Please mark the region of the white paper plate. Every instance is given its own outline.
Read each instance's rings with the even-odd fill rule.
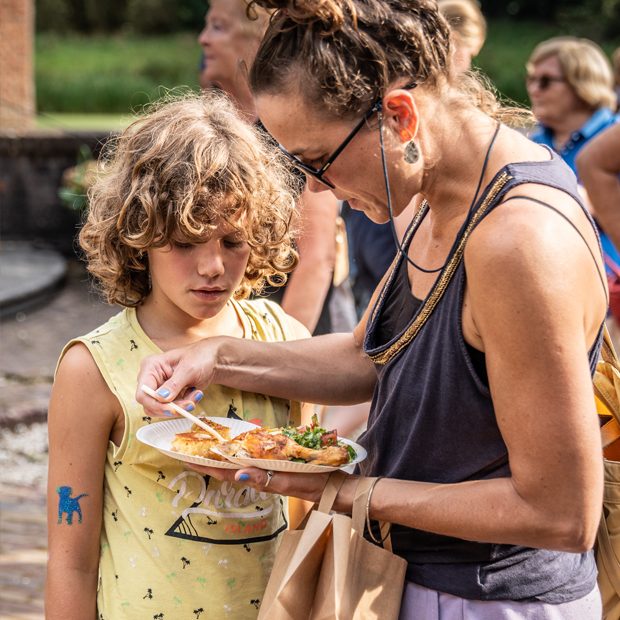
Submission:
[[[136,434],[136,438],[140,441],[175,459],[200,465],[228,469],[240,469],[240,465],[230,461],[220,461],[204,457],[185,454],[172,450],[171,445],[174,438],[177,433],[189,432],[192,426],[192,421],[184,418],[166,420],[141,427]],[[246,421],[233,418],[213,417],[207,417],[206,419],[230,428],[231,439],[243,432],[257,428],[257,425]]]
[[[339,467],[328,466],[282,460],[264,459],[250,458],[231,456],[220,453],[231,461],[243,467],[256,467],[267,470],[284,472],[307,473],[322,473],[340,469],[348,472],[352,472],[354,466],[358,463],[364,460],[367,456],[367,451],[360,445],[347,439],[342,438],[338,438],[338,440],[351,446],[356,452],[356,458],[352,461]]]

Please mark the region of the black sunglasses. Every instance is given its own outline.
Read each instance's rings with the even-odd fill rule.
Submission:
[[[373,104],[363,117],[355,126],[348,135],[329,157],[327,161],[319,168],[308,165],[296,156],[286,150],[282,145],[278,145],[279,148],[295,167],[307,174],[312,176],[331,189],[335,189],[335,186],[323,176],[336,159],[370,118],[375,113],[382,109],[382,99],[380,96]]]
[[[537,83],[539,90],[546,90],[552,83],[557,82],[565,82],[566,80],[562,77],[553,76],[547,75],[543,75],[538,77],[530,75],[526,76],[526,82],[527,86],[532,86]]]

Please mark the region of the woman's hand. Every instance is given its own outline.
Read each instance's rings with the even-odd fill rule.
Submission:
[[[135,398],[143,407],[146,413],[152,417],[172,416],[165,403],[175,400],[181,407],[188,408],[189,404],[200,400],[203,395],[201,389],[213,382],[220,338],[210,338],[185,347],[171,350],[161,354],[145,357],[142,361],[138,378],[138,385]],[[160,394],[161,400],[157,400],[141,390],[143,384]]]
[[[222,481],[238,482],[253,488],[257,491],[295,497],[312,502],[318,502],[329,477],[329,473],[302,473],[274,472],[254,467],[237,470],[201,466],[194,464],[187,464],[188,467],[198,472]]]

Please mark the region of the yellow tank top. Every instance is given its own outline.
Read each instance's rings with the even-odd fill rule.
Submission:
[[[78,341],[87,346],[109,387],[121,403],[125,414],[125,433],[120,447],[109,442],[105,470],[98,596],[98,620],[255,620],[272,565],[280,533],[287,527],[286,504],[280,496],[257,492],[249,487],[216,480],[185,468],[183,464],[136,440],[136,431],[142,426],[159,422],[148,417],[134,399],[139,363],[144,356],[161,352],[140,327],[134,309],[125,309],[91,333],[68,343],[63,352]],[[279,426],[300,420],[300,404],[216,385],[210,385],[197,409],[197,415],[237,417],[267,426]],[[264,341],[286,340],[308,336],[274,303],[264,300],[233,302],[244,328],[244,337]]]

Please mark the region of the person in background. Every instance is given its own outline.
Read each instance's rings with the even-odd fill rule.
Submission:
[[[556,151],[576,173],[575,159],[582,147],[597,134],[617,122],[614,112],[616,105],[612,68],[608,59],[598,45],[587,39],[572,37],[555,37],[537,45],[528,59],[526,84],[532,107],[532,111],[538,122],[538,126],[529,137],[537,143],[546,145]]]
[[[329,305],[336,254],[336,238],[339,209],[338,201],[330,191],[319,196],[304,190],[298,203],[301,220],[296,243],[299,254],[299,263],[284,287],[268,290],[269,298],[280,303],[285,312],[296,318],[316,335],[330,332],[332,324]],[[253,7],[249,16],[245,0],[212,0],[205,18],[205,26],[199,35],[198,41],[203,50],[206,66],[203,75],[205,81],[220,88],[229,95],[250,123],[258,121],[253,98],[249,88],[247,74],[268,24],[270,12],[259,7]]]
[[[596,136],[581,149],[576,159],[576,166],[586,194],[589,208],[606,233],[612,248],[620,248],[620,123],[616,123]],[[620,352],[620,304],[618,298],[620,279],[620,263],[615,262],[612,256],[606,255],[606,263],[610,292],[610,305],[607,326],[616,350]]]
[[[576,160],[577,171],[585,189],[594,214],[615,247],[620,247],[620,123],[616,123],[600,133],[583,147],[578,154]]]
[[[487,31],[487,24],[478,4],[475,0],[438,0],[438,7],[448,23],[452,33],[452,40],[454,45],[453,70],[458,74],[471,69],[472,61],[480,52],[486,39]]]
[[[367,308],[373,293],[394,259],[397,250],[390,224],[377,224],[366,217],[362,212],[352,209],[346,200],[342,208],[342,213],[347,229],[351,267],[351,286],[354,297],[357,316],[361,319]]]
[[[204,51],[201,51],[198,68],[199,70],[199,84],[201,91],[212,87],[211,83],[207,77],[206,68],[206,61]]]
[[[620,47],[615,49],[612,55],[612,62],[614,74],[615,90],[617,100],[617,104],[616,111],[620,114]]]
[[[162,618],[256,619],[281,532],[287,527],[286,508],[280,496],[256,492],[242,484],[223,483],[187,470],[184,463],[136,440],[136,432],[153,421],[134,399],[134,386],[140,363],[145,356],[187,344],[204,337],[225,334],[243,339],[270,340],[309,337],[308,330],[269,300],[246,300],[251,291],[294,267],[296,259],[288,224],[294,213],[294,198],[289,191],[287,167],[279,163],[256,130],[244,122],[227,99],[217,93],[160,104],[129,126],[110,150],[103,171],[91,189],[88,217],[79,238],[91,272],[109,301],[126,308],[92,333],[70,341],[60,356],[49,407],[48,562],[46,593],[47,620],[107,620]],[[247,419],[270,427],[312,416],[311,405],[302,412],[298,403],[212,384],[201,403],[198,398],[185,407],[199,415]]]
[[[534,142],[545,145],[557,152],[577,176],[576,158],[581,149],[595,136],[619,121],[614,112],[616,105],[616,97],[613,87],[613,76],[610,62],[598,45],[587,39],[572,37],[557,37],[545,41],[536,46],[527,63],[527,89],[538,125],[530,136]],[[604,252],[616,263],[620,265],[620,255],[603,228],[600,232]]]
[[[310,190],[331,189],[376,222],[388,222],[420,194],[425,199],[410,226],[397,261],[377,289],[369,310],[352,334],[334,334],[287,343],[256,343],[230,338],[213,338],[145,360],[138,380],[161,392],[162,400],[190,401],[184,386],[202,387],[214,382],[264,389],[267,393],[325,403],[348,403],[373,398],[367,430],[359,439],[369,455],[345,481],[336,498],[335,510],[350,512],[361,477],[372,479],[374,490],[368,502],[369,538],[381,536],[372,520],[390,521],[392,549],[409,562],[401,620],[456,618],[468,620],[566,619],[601,620],[601,605],[593,547],[601,515],[603,476],[600,435],[591,381],[601,347],[608,295],[594,224],[580,200],[574,175],[558,157],[517,131],[530,114],[504,108],[473,72],[456,77],[453,70],[449,27],[432,0],[259,0],[260,5],[277,8],[250,72],[251,83],[260,119],[306,176]],[[238,471],[202,469],[205,474],[290,494],[315,502],[324,489],[329,474],[298,474],[251,468]],[[149,415],[161,416],[167,403],[136,393]]]

